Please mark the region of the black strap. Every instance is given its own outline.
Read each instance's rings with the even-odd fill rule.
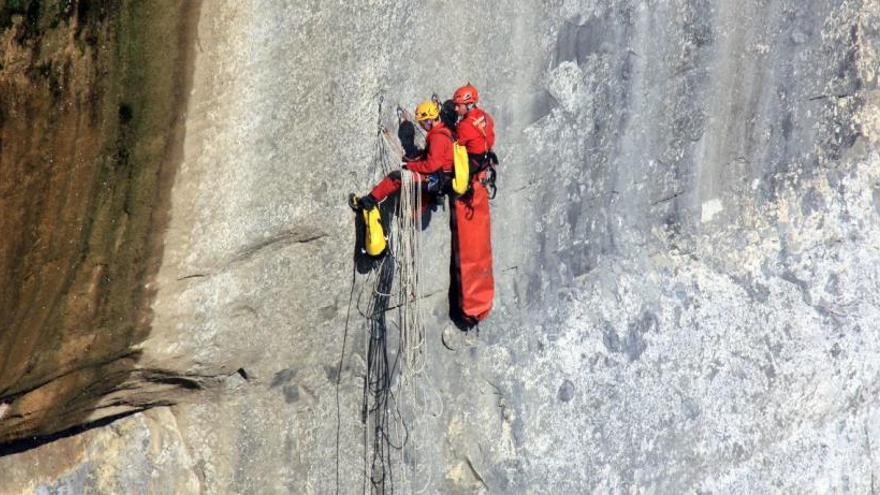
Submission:
[[[487,176],[480,181],[490,192],[490,200],[496,199],[497,191],[496,181],[497,175],[496,167],[499,162],[496,154],[491,150],[481,154],[469,154],[470,170],[471,177],[487,170]]]
[[[494,165],[491,165],[487,168],[488,172],[488,177],[484,180],[484,184],[490,192],[489,199],[494,200],[497,194],[497,190],[496,181],[497,174],[496,169]]]

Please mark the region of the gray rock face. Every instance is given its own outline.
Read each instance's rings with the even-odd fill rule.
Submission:
[[[435,90],[443,97],[469,79],[482,91],[483,107],[496,117],[501,171],[499,196],[492,205],[496,308],[478,335],[457,335],[446,318],[449,244],[446,212],[438,211],[424,234],[422,284],[427,357],[426,371],[402,386],[398,404],[409,433],[393,472],[395,490],[409,493],[762,492],[871,492],[880,468],[874,449],[880,440],[880,295],[880,124],[877,85],[880,7],[876,2],[555,1],[531,4],[503,0],[467,7],[372,2],[369,7],[343,2],[212,2],[202,8],[183,162],[176,178],[150,337],[142,345],[142,367],[215,378],[205,391],[174,407],[167,447],[131,456],[156,467],[173,451],[192,476],[158,470],[177,493],[321,493],[369,490],[361,407],[367,343],[362,311],[374,279],[352,274],[353,226],[344,198],[349,191],[364,192],[381,173],[371,162],[376,145],[376,120],[393,123],[392,104],[412,105]],[[0,470],[12,469],[36,455],[52,456],[53,443],[0,459]],[[70,473],[108,462],[102,455],[71,461]],[[113,424],[126,425],[144,420],[137,414]]]

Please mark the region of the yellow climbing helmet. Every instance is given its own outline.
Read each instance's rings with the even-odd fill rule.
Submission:
[[[437,103],[431,100],[425,100],[416,107],[415,115],[417,121],[434,120],[439,118],[439,107]]]

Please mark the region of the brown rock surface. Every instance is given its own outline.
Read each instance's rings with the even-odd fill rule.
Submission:
[[[6,1],[0,9],[0,209],[0,358],[0,404],[4,404],[0,429],[0,442],[55,432],[80,423],[148,406],[154,400],[143,395],[131,400],[117,394],[111,401],[100,399],[126,382],[138,357],[131,346],[146,337],[147,325],[148,277],[155,272],[160,252],[150,240],[163,222],[163,184],[170,180],[179,144],[179,112],[187,86],[188,26],[199,9],[197,2],[72,1]]]

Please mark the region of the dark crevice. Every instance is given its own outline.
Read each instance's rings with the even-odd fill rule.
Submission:
[[[106,367],[120,360],[129,359],[136,361],[140,356],[140,352],[136,351],[128,351],[123,354],[101,361],[84,364],[70,369],[56,375],[53,375],[35,384],[7,395],[1,395],[9,390],[0,391],[0,400],[8,403],[12,403],[18,398],[53,382],[73,374],[80,373],[90,368],[94,369]]]
[[[204,388],[198,380],[184,376],[154,372],[143,373],[145,379],[150,382],[178,386],[187,390],[200,390]]]
[[[283,246],[291,243],[302,244],[308,243],[325,238],[328,234],[326,232],[303,230],[305,231],[293,230],[289,230],[277,234],[269,238],[246,247],[239,252],[235,257],[230,260],[229,264],[241,262],[251,258],[258,252],[272,246],[279,245]]]
[[[808,98],[808,101],[814,101],[833,98],[838,99],[842,99],[857,96],[856,92],[846,92],[848,93],[826,94],[819,95],[812,97]]]
[[[99,420],[76,426],[52,434],[35,436],[0,444],[0,458],[9,455],[19,454],[52,442],[77,435],[96,428],[107,426],[115,421],[132,415],[141,412],[147,408],[145,407],[136,409],[115,415],[106,417]]]

